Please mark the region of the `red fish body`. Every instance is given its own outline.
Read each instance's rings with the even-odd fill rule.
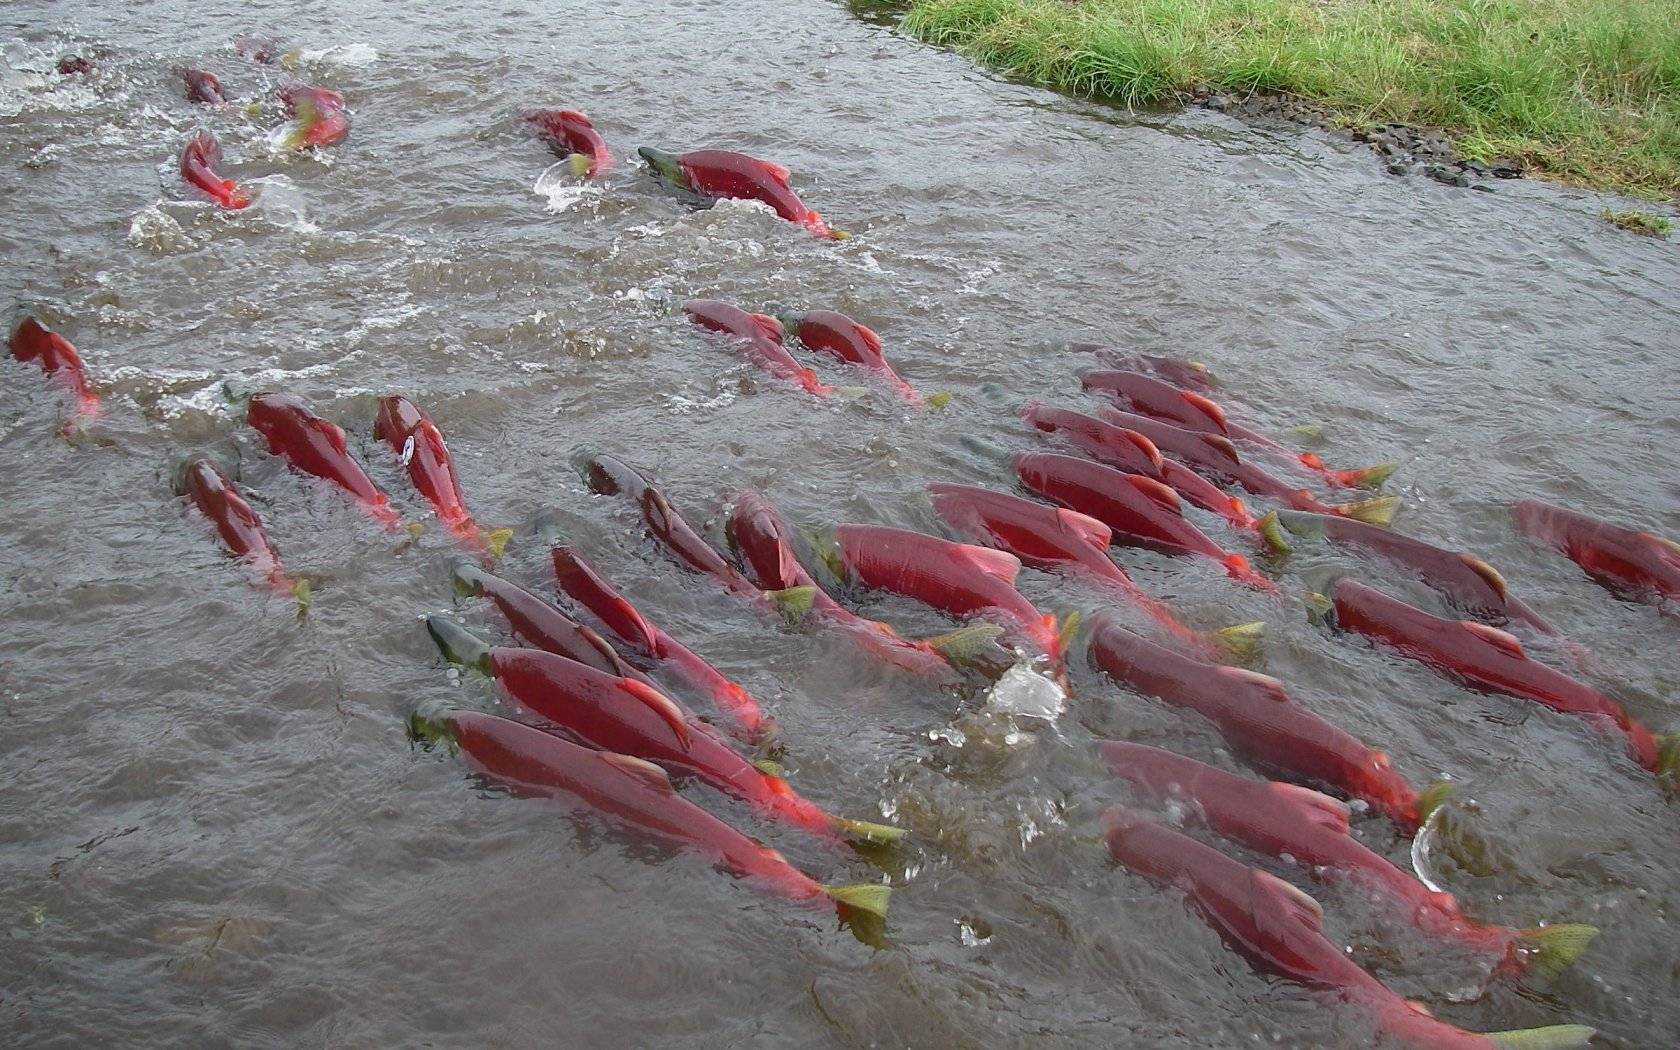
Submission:
[[[563,159],[579,157],[580,161],[574,163],[574,172],[585,177],[593,177],[611,167],[612,158],[609,146],[585,114],[571,110],[543,109],[521,113],[521,119],[533,126],[539,136],[547,142],[554,153]]]
[[[292,149],[299,149],[334,145],[344,141],[350,128],[350,120],[341,94],[326,89],[292,84],[278,87],[276,93],[290,114],[297,118],[298,123],[286,137],[285,144]]]
[[[1166,606],[1143,591],[1107,553],[1111,532],[1107,525],[1080,513],[973,486],[938,483],[927,485],[935,512],[955,531],[971,541],[1005,551],[1030,566],[1050,571],[1074,571],[1099,581],[1142,610],[1182,640],[1201,650],[1212,652],[1207,640],[1179,620]]]
[[[1204,364],[1160,356],[1124,351],[1099,344],[1071,344],[1070,349],[1094,354],[1108,370],[1136,372],[1155,377],[1178,387],[1205,393],[1213,388],[1213,380],[1209,369]]]
[[[398,456],[416,489],[432,505],[444,525],[459,538],[475,544],[479,542],[479,528],[465,505],[451,457],[440,431],[426,412],[401,395],[389,395],[380,399],[373,436],[385,441]]]
[[[836,311],[814,310],[791,316],[787,319],[799,341],[808,349],[827,353],[841,361],[869,371],[887,383],[909,404],[926,405],[926,399],[898,374],[883,355],[879,338],[873,330]]]
[[[1331,594],[1336,625],[1386,644],[1473,688],[1535,701],[1560,712],[1580,716],[1621,737],[1634,760],[1652,772],[1663,773],[1673,758],[1664,759],[1663,746],[1649,730],[1632,719],[1616,702],[1587,685],[1528,657],[1516,637],[1479,622],[1449,620],[1436,616],[1344,577],[1336,582]]]
[[[10,334],[9,348],[13,357],[21,362],[34,362],[49,376],[72,394],[75,403],[71,418],[64,423],[67,432],[82,421],[99,415],[101,408],[98,398],[91,390],[85,367],[74,346],[63,336],[47,328],[33,317],[25,315]]]
[[[1153,441],[1142,433],[1077,412],[1031,403],[1022,409],[1022,418],[1041,432],[1058,436],[1090,458],[1124,472],[1150,478],[1166,484],[1194,504],[1218,514],[1237,528],[1252,528],[1255,520],[1241,500],[1229,495],[1178,461],[1165,459]]]
[[[1025,486],[1037,494],[1109,525],[1117,542],[1174,555],[1199,555],[1217,561],[1233,576],[1261,589],[1275,590],[1273,583],[1253,570],[1244,556],[1226,551],[1183,517],[1177,493],[1157,480],[1123,472],[1088,459],[1051,453],[1027,453],[1015,457],[1016,472]]]
[[[457,587],[469,594],[488,599],[507,622],[514,637],[523,645],[558,655],[618,678],[632,679],[652,688],[653,683],[622,659],[609,643],[596,632],[576,622],[548,602],[508,581],[462,561],[452,568]]]
[[[1161,801],[1189,803],[1182,811],[1218,834],[1266,855],[1286,859],[1318,877],[1332,873],[1358,882],[1398,903],[1415,927],[1432,936],[1455,941],[1494,960],[1498,971],[1521,973],[1539,948],[1532,947],[1545,933],[1479,923],[1466,917],[1452,894],[1433,890],[1358,841],[1349,832],[1349,813],[1345,804],[1307,788],[1285,783],[1254,781],[1161,749],[1135,743],[1107,741],[1099,748],[1112,773]],[[1571,932],[1585,933],[1591,928],[1571,927]]]
[[[1181,388],[1141,372],[1114,370],[1098,370],[1085,373],[1081,378],[1083,389],[1100,393],[1136,412],[1198,432],[1238,438],[1290,457],[1337,485],[1352,486],[1376,484],[1393,472],[1393,466],[1387,464],[1360,470],[1330,470],[1316,454],[1295,452],[1266,436],[1229,421],[1222,407],[1203,394]]]
[[[795,901],[825,901],[831,892],[789,864],[778,852],[764,847],[677,794],[663,770],[638,758],[587,748],[516,722],[485,714],[458,711],[445,717],[445,731],[475,769],[524,793],[572,801],[599,812],[616,822],[664,842],[700,853],[731,874],[750,878]]]
[[[1228,946],[1260,971],[1309,988],[1328,992],[1365,1010],[1382,1033],[1407,1045],[1432,1050],[1496,1050],[1504,1044],[1482,1034],[1466,1031],[1431,1017],[1388,989],[1355,963],[1322,933],[1322,909],[1309,895],[1272,875],[1241,863],[1215,849],[1119,806],[1105,813],[1106,837],[1113,860],[1158,884],[1183,890],[1191,906]],[[1585,1045],[1593,1030],[1573,1025],[1523,1033],[1532,1037],[1543,1033],[1556,1041],[1515,1045],[1556,1047]]]
[[[285,394],[261,393],[250,398],[247,407],[247,422],[264,437],[271,453],[284,459],[295,469],[335,484],[351,495],[371,517],[390,528],[395,528],[401,523],[387,497],[348,453],[345,434],[342,428],[314,414],[297,398]]]
[[[730,591],[757,600],[761,590],[747,579],[687,523],[671,506],[663,495],[642,472],[615,457],[600,455],[584,455],[579,462],[580,471],[593,492],[601,495],[622,496],[636,506],[650,532],[674,558],[693,571],[716,578]]]
[[[176,70],[183,80],[187,101],[204,104],[219,105],[226,102],[219,79],[211,72],[195,68],[183,67]]]
[[[800,588],[809,588],[811,612],[840,628],[862,648],[895,667],[941,681],[950,681],[955,677],[951,665],[931,646],[904,638],[886,624],[859,616],[839,604],[818,585],[795,556],[788,529],[773,505],[759,493],[745,492],[738,496],[731,507],[727,525],[729,539],[752,581],[766,592],[780,592]]]
[[[1113,425],[1135,430],[1152,441],[1161,452],[1185,464],[1204,476],[1221,482],[1234,483],[1255,495],[1278,500],[1297,510],[1334,514],[1382,523],[1392,516],[1395,501],[1390,497],[1343,505],[1326,505],[1305,488],[1294,487],[1261,468],[1239,457],[1234,445],[1221,435],[1191,431],[1164,421],[1104,406],[1096,413],[1100,419]]]
[[[691,300],[684,303],[684,310],[689,320],[697,326],[726,335],[740,342],[746,356],[759,367],[777,377],[797,384],[813,395],[826,398],[832,394],[832,389],[821,382],[814,371],[801,365],[784,347],[781,323],[769,315],[749,313],[729,304],[713,300]]]
[[[267,536],[261,519],[228,479],[204,456],[195,456],[186,462],[179,475],[178,488],[213,526],[223,543],[234,556],[247,563],[278,591],[289,592],[294,587]]]
[[[846,575],[864,587],[899,594],[959,618],[976,617],[991,620],[1022,635],[1059,663],[1063,647],[1054,617],[1040,612],[1013,585],[1021,564],[1013,555],[988,548],[956,543],[919,532],[873,525],[847,524],[834,529],[835,554]]]
[[[92,61],[82,56],[74,55],[67,55],[60,58],[55,67],[56,72],[62,75],[87,74],[94,72],[95,66]]]
[[[817,212],[809,208],[790,187],[788,169],[779,165],[736,152],[721,150],[701,150],[675,155],[645,147],[637,151],[660,177],[683,189],[704,197],[754,200],[766,204],[782,219],[801,225],[817,237],[836,237]]]
[[[1512,514],[1517,530],[1530,539],[1550,547],[1574,561],[1592,578],[1613,588],[1634,594],[1655,596],[1660,599],[1680,600],[1680,544],[1648,532],[1636,531],[1538,501],[1524,500],[1513,505]]]
[[[1292,703],[1279,680],[1249,670],[1210,663],[1161,647],[1107,620],[1100,619],[1090,639],[1090,654],[1097,667],[1130,689],[1197,712],[1212,721],[1233,750],[1260,764],[1328,785],[1364,801],[1387,815],[1409,835],[1415,832],[1421,821],[1418,792],[1393,768],[1387,755],[1371,749],[1348,733]]]
[[[198,130],[188,141],[183,151],[180,163],[180,174],[183,180],[202,191],[221,207],[232,210],[244,209],[252,202],[249,193],[234,180],[222,178],[214,169],[222,160],[219,143],[208,130]]]
[[[598,618],[621,644],[621,648],[647,665],[664,667],[690,688],[703,693],[728,712],[747,733],[756,737],[769,729],[769,723],[757,699],[691,650],[652,624],[570,547],[557,545],[552,552],[553,569],[559,589]]]
[[[1468,554],[1448,551],[1389,529],[1343,517],[1288,511],[1274,513],[1276,525],[1289,533],[1299,535],[1321,535],[1334,544],[1356,548],[1416,571],[1423,581],[1467,613],[1478,617],[1525,623],[1542,633],[1553,634],[1553,628],[1526,604],[1509,595],[1505,579],[1493,566]],[[1267,536],[1274,547],[1289,547],[1282,535],[1268,528]]]

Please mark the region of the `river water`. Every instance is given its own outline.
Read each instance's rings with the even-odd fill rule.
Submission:
[[[761,488],[802,525],[857,519],[932,528],[920,486],[937,479],[1007,486],[1006,452],[1035,446],[1013,412],[1029,396],[1077,402],[1077,339],[1205,360],[1230,401],[1267,429],[1321,423],[1323,455],[1342,466],[1398,458],[1399,529],[1491,559],[1531,604],[1596,653],[1637,717],[1673,729],[1680,634],[1649,607],[1618,601],[1512,533],[1503,506],[1531,494],[1680,535],[1680,399],[1673,382],[1680,262],[1672,245],[1621,234],[1598,220],[1600,197],[1525,181],[1476,192],[1386,176],[1370,155],[1311,129],[1249,127],[1213,113],[1130,115],[1011,84],[818,0],[251,4],[237,12],[159,0],[145,4],[12,2],[0,14],[7,67],[0,82],[1,290],[31,301],[81,348],[108,408],[85,441],[57,438],[59,398],[30,367],[0,367],[0,1031],[15,1045],[1204,1047],[1369,1045],[1362,1016],[1253,973],[1171,894],[1113,867],[1097,839],[1100,808],[1124,796],[1090,752],[1094,736],[1136,738],[1238,769],[1207,725],[1075,667],[1068,710],[1055,722],[984,711],[985,694],[953,696],[862,666],[846,643],[782,628],[661,558],[617,503],[590,496],[567,462],[582,445],[649,467],[690,518],[707,522],[739,488]],[[549,517],[659,622],[770,701],[796,786],[839,812],[903,823],[914,844],[875,858],[837,852],[700,790],[690,793],[828,881],[893,880],[888,946],[870,949],[833,920],[539,802],[510,800],[404,737],[403,716],[419,704],[490,705],[485,683],[448,675],[416,618],[453,608],[441,528],[401,545],[340,498],[260,452],[223,391],[288,390],[352,431],[352,445],[412,521],[426,512],[370,432],[376,395],[400,390],[429,408],[448,437],[479,519],[516,528],[502,571],[538,591],[550,584],[532,519]],[[1677,812],[1649,776],[1574,721],[1454,687],[1416,666],[1308,625],[1299,604],[1239,589],[1213,568],[1127,551],[1122,562],[1200,625],[1266,620],[1265,666],[1307,704],[1388,751],[1415,782],[1461,781],[1453,822],[1473,841],[1437,872],[1474,916],[1511,923],[1591,921],[1604,931],[1573,971],[1546,985],[1495,984],[1475,1002],[1476,963],[1410,934],[1359,894],[1316,884],[1330,934],[1397,989],[1472,1030],[1588,1022],[1608,1047],[1672,1046],[1680,1021]],[[955,395],[944,412],[909,412],[882,394],[818,403],[755,372],[681,320],[678,303],[694,296],[840,309],[872,325],[913,383]],[[278,75],[235,56],[230,40],[253,29],[304,48],[299,75],[345,94],[356,122],[349,142],[316,158],[283,154],[265,138],[282,119],[190,107],[168,70],[183,61],[217,71],[231,95],[264,96]],[[634,146],[737,148],[786,163],[804,197],[855,239],[823,243],[751,206],[691,211],[636,170]],[[308,621],[248,579],[170,492],[171,461],[198,450],[235,464],[290,566],[320,581]],[[588,110],[620,161],[599,186],[577,191],[511,117],[525,104]],[[173,175],[181,143],[202,122],[223,140],[229,173],[258,184],[258,205],[230,216],[194,199]],[[1347,567],[1424,602],[1392,569],[1309,548],[1275,571],[1291,596]],[[1047,609],[1095,608],[1096,594],[1029,572],[1022,587]],[[949,629],[936,615],[891,602],[860,606],[915,632]],[[1359,835],[1403,864],[1408,845],[1370,816]],[[92,79],[41,74],[69,50],[97,57]],[[1192,513],[1230,547],[1247,541]]]

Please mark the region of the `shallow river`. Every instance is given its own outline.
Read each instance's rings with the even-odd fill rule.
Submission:
[[[1673,382],[1680,254],[1602,224],[1595,196],[1523,181],[1479,193],[1386,176],[1369,154],[1307,129],[1252,129],[1211,112],[1134,116],[1009,84],[820,0],[262,4],[233,14],[183,1],[6,5],[0,91],[0,293],[30,299],[82,349],[108,410],[81,444],[56,438],[60,397],[29,367],[0,365],[0,1033],[23,1046],[1368,1046],[1362,1015],[1255,974],[1171,894],[1113,867],[1097,836],[1101,807],[1125,797],[1090,751],[1095,736],[1135,738],[1238,769],[1207,724],[1076,668],[1068,710],[1057,722],[1011,717],[863,665],[844,642],[779,626],[663,558],[616,502],[590,496],[567,461],[583,445],[647,466],[694,520],[711,520],[735,490],[759,487],[801,525],[854,519],[933,528],[920,487],[938,479],[1007,486],[1007,452],[1037,445],[1013,414],[1026,397],[1078,401],[1076,339],[1205,360],[1227,399],[1268,429],[1322,423],[1321,453],[1343,466],[1398,458],[1399,529],[1489,558],[1541,612],[1594,651],[1635,714],[1660,730],[1679,724],[1680,629],[1646,606],[1618,601],[1512,532],[1503,507],[1529,494],[1680,535],[1680,397]],[[665,626],[771,702],[797,787],[840,812],[903,823],[914,844],[872,859],[831,849],[703,791],[691,793],[828,881],[893,879],[889,944],[870,949],[833,920],[539,802],[510,800],[405,738],[403,716],[419,704],[491,705],[485,682],[449,676],[416,617],[453,608],[442,529],[402,546],[339,497],[259,450],[223,387],[295,392],[337,423],[412,521],[426,511],[370,430],[376,395],[400,390],[429,408],[449,439],[479,518],[517,529],[502,570],[546,592],[546,551],[530,527],[542,511]],[[1436,865],[1472,915],[1517,925],[1578,919],[1604,931],[1573,971],[1530,989],[1499,980],[1476,1002],[1477,964],[1405,931],[1362,895],[1316,884],[1329,933],[1396,988],[1468,1029],[1587,1022],[1607,1047],[1671,1046],[1680,1027],[1680,811],[1614,745],[1532,705],[1481,696],[1306,622],[1297,596],[1279,604],[1198,565],[1124,550],[1120,560],[1199,625],[1266,620],[1265,666],[1307,704],[1388,751],[1412,779],[1461,781],[1452,824],[1477,844]],[[681,320],[678,303],[694,296],[840,309],[872,325],[913,383],[955,395],[944,412],[909,412],[879,393],[819,403],[762,375]],[[355,116],[351,140],[318,159],[281,153],[265,139],[281,120],[189,106],[169,68],[184,61],[218,71],[231,95],[266,95],[279,74],[236,57],[231,38],[254,28],[304,48],[301,76],[344,93]],[[855,239],[823,243],[751,206],[692,211],[637,170],[638,145],[738,148],[786,163],[804,197]],[[289,564],[320,582],[306,623],[229,561],[170,490],[171,461],[196,450],[234,462]],[[511,117],[532,103],[588,110],[620,161],[598,188],[577,191]],[[182,141],[202,121],[259,203],[226,215],[189,196],[173,174]],[[1347,567],[1427,604],[1396,571],[1311,547],[1274,571],[1292,597]],[[1097,595],[1030,572],[1022,587],[1048,609],[1093,608]],[[928,634],[950,625],[927,611],[888,601],[859,607]],[[1356,831],[1403,865],[1408,847],[1382,818],[1362,817]],[[41,74],[69,50],[100,58],[92,79]],[[1248,541],[1191,513],[1231,547]]]

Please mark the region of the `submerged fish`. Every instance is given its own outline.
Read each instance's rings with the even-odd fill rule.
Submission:
[[[1598,931],[1584,924],[1560,924],[1523,930],[1481,923],[1466,917],[1452,894],[1433,890],[1358,841],[1350,834],[1348,806],[1309,788],[1275,781],[1263,782],[1235,775],[1166,750],[1128,742],[1104,741],[1098,746],[1112,773],[1162,802],[1187,803],[1175,811],[1244,846],[1299,866],[1318,879],[1335,875],[1352,880],[1399,903],[1412,925],[1432,936],[1453,941],[1492,959],[1495,973],[1553,975],[1574,961]]]
[[[234,180],[222,178],[214,169],[223,160],[219,143],[209,131],[200,129],[190,137],[182,153],[179,169],[182,179],[202,191],[221,207],[232,210],[243,209],[252,202],[249,193]]]
[[[435,615],[427,617],[427,629],[447,659],[494,678],[502,694],[513,703],[558,726],[575,739],[602,750],[630,754],[697,779],[778,818],[813,831],[850,834],[877,841],[890,841],[902,837],[901,829],[835,817],[798,795],[782,778],[764,772],[734,750],[710,727],[672,698],[638,679],[619,677],[549,651],[515,647],[490,647],[451,621]]]
[[[455,588],[459,593],[488,599],[507,622],[513,637],[523,645],[556,654],[616,677],[636,680],[650,687],[654,685],[643,673],[627,663],[600,634],[572,619],[553,605],[528,591],[465,560],[452,563],[451,572]]]
[[[91,391],[85,366],[75,348],[65,337],[49,329],[31,315],[25,314],[12,330],[9,340],[9,349],[13,357],[21,362],[34,362],[49,376],[67,390],[74,398],[74,406],[62,429],[68,435],[84,422],[98,416],[101,411],[100,399]]]
[[[220,83],[216,75],[206,70],[188,67],[179,67],[174,71],[183,79],[186,99],[196,103],[218,105],[227,103]]]
[[[625,653],[644,662],[644,669],[657,666],[668,671],[690,688],[709,697],[722,708],[754,739],[768,734],[772,727],[759,702],[744,688],[725,676],[709,663],[646,619],[637,609],[567,545],[553,547],[552,563],[557,585],[562,592],[588,610],[612,633]]]
[[[183,464],[176,475],[176,491],[190,501],[211,524],[230,553],[253,568],[275,591],[293,594],[304,607],[308,604],[309,584],[303,580],[294,580],[289,576],[267,536],[261,519],[222,472],[206,456],[193,456]]]
[[[95,66],[93,62],[85,57],[77,55],[65,55],[60,58],[54,67],[56,72],[61,75],[88,74],[94,72]]]
[[[1152,376],[1133,371],[1097,370],[1084,373],[1081,378],[1083,388],[1103,394],[1135,411],[1194,431],[1238,438],[1290,457],[1337,485],[1377,487],[1396,470],[1396,464],[1383,464],[1355,470],[1330,470],[1316,454],[1295,452],[1268,437],[1229,421],[1222,407],[1201,393],[1182,389]]]
[[[1071,350],[1094,354],[1107,369],[1140,373],[1153,376],[1178,387],[1203,392],[1210,391],[1214,385],[1212,373],[1204,364],[1174,358],[1124,351],[1101,344],[1076,343],[1069,346]]]
[[[1657,736],[1629,716],[1618,703],[1593,688],[1527,656],[1520,642],[1508,633],[1479,622],[1440,618],[1347,578],[1337,580],[1329,596],[1335,626],[1382,642],[1472,688],[1538,702],[1559,712],[1579,716],[1621,739],[1633,760],[1660,776],[1680,771],[1680,736]]]
[[[1518,532],[1567,556],[1596,581],[1624,593],[1664,600],[1680,600],[1680,544],[1650,532],[1637,531],[1534,500],[1523,500],[1512,505],[1512,516]]]
[[[1243,501],[1225,492],[1176,459],[1166,459],[1152,440],[1144,434],[1085,414],[1032,402],[1022,407],[1022,418],[1040,432],[1058,437],[1092,459],[1125,472],[1153,479],[1167,485],[1193,504],[1218,514],[1235,527],[1247,529],[1254,528],[1255,520]]]
[[[774,318],[764,314],[753,314],[721,301],[696,299],[684,302],[684,311],[690,321],[700,327],[729,336],[739,343],[745,356],[759,367],[777,377],[797,384],[813,395],[826,398],[834,391],[822,382],[813,370],[799,364],[784,347],[782,325]]]
[[[656,177],[676,188],[706,198],[730,198],[754,200],[768,205],[780,218],[803,226],[814,235],[835,239],[846,239],[847,234],[829,228],[818,213],[807,206],[790,187],[788,169],[776,164],[733,151],[707,149],[677,155],[648,147],[640,147],[638,153]]]
[[[678,795],[661,767],[637,758],[581,746],[519,723],[485,714],[456,711],[434,720],[415,716],[410,721],[411,732],[424,739],[450,741],[477,770],[521,792],[571,801],[599,812],[614,822],[676,846],[699,852],[730,873],[753,880],[783,896],[802,902],[831,901],[884,918],[890,889],[884,885],[822,886],[789,864],[781,854],[759,844]]]
[[[1465,612],[1478,617],[1520,622],[1548,635],[1556,631],[1528,605],[1509,595],[1505,578],[1490,564],[1469,554],[1452,552],[1382,527],[1342,517],[1292,511],[1271,511],[1260,524],[1260,530],[1276,554],[1290,552],[1289,536],[1320,536],[1336,544],[1356,548],[1416,571],[1422,580]]]
[[[1446,785],[1437,785],[1420,794],[1392,767],[1390,759],[1329,722],[1291,702],[1282,683],[1272,677],[1244,669],[1205,662],[1155,644],[1100,616],[1088,642],[1090,655],[1098,669],[1132,690],[1196,711],[1214,723],[1233,750],[1262,765],[1334,787],[1388,815],[1408,836],[1413,833],[1445,797]]]
[[[519,115],[521,120],[531,125],[539,136],[545,140],[553,152],[567,162],[573,174],[582,177],[593,177],[610,168],[613,162],[609,147],[587,116],[574,110],[552,109],[526,110]]]
[[[1388,524],[1400,503],[1396,496],[1379,497],[1347,504],[1327,505],[1306,489],[1293,486],[1239,456],[1231,440],[1221,435],[1191,431],[1164,421],[1106,406],[1098,409],[1097,416],[1104,422],[1134,430],[1147,437],[1164,454],[1185,464],[1205,476],[1218,481],[1236,484],[1255,495],[1278,500],[1297,510],[1334,514],[1376,524]]]
[[[755,492],[743,492],[731,503],[726,533],[749,578],[789,612],[805,612],[841,630],[862,649],[892,666],[946,683],[957,679],[951,661],[961,657],[958,640],[949,636],[931,641],[913,641],[904,637],[888,625],[861,617],[838,603],[818,585],[797,558],[787,526],[769,500]]]
[[[1107,843],[1114,861],[1158,884],[1182,890],[1191,906],[1228,946],[1263,972],[1312,989],[1333,993],[1341,1000],[1364,1009],[1381,1033],[1406,1045],[1433,1050],[1495,1050],[1501,1048],[1548,1050],[1586,1046],[1595,1031],[1584,1026],[1566,1025],[1489,1034],[1466,1031],[1434,1018],[1418,1005],[1404,1000],[1350,960],[1345,951],[1322,934],[1322,909],[1310,896],[1288,883],[1120,806],[1104,813]]]
[[[276,89],[276,94],[297,122],[283,140],[284,145],[294,150],[339,144],[345,139],[350,128],[350,120],[341,94],[326,89],[288,83]]]
[[[1127,473],[1088,459],[1052,453],[1026,453],[1015,456],[1014,465],[1023,484],[1034,493],[1101,521],[1111,529],[1113,541],[1177,556],[1198,555],[1219,563],[1233,577],[1263,590],[1276,590],[1274,583],[1254,570],[1245,556],[1226,551],[1183,516],[1178,494],[1157,480]]]
[[[926,486],[936,512],[949,527],[967,540],[1007,552],[1036,569],[1074,573],[1098,583],[1146,613],[1181,642],[1208,656],[1225,655],[1223,645],[1240,648],[1239,637],[1251,641],[1254,631],[1238,631],[1222,636],[1206,636],[1180,621],[1166,605],[1144,592],[1107,553],[1112,531],[1102,522],[1065,508],[1052,507],[1009,494],[967,485],[935,483]]]
[[[459,539],[478,547],[488,546],[492,553],[498,553],[506,537],[506,530],[495,530],[488,538],[484,535],[466,507],[452,459],[439,429],[424,410],[400,395],[388,395],[380,399],[373,432],[376,439],[384,440],[398,456],[416,489],[433,507],[446,528]]]
[[[841,361],[869,372],[887,384],[907,403],[918,406],[930,403],[917,390],[901,377],[883,355],[879,337],[873,330],[838,312],[826,310],[813,310],[800,313],[782,315],[781,324],[791,331],[807,349],[827,353]]]
[[[299,399],[286,394],[260,393],[252,396],[247,405],[247,422],[264,437],[271,453],[284,459],[295,469],[330,482],[345,490],[373,518],[389,528],[396,528],[401,524],[387,497],[348,453],[345,432],[338,426],[312,413]]]

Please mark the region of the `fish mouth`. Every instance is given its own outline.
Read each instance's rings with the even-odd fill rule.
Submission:
[[[654,176],[680,189],[692,192],[693,188],[691,181],[683,170],[677,155],[650,147],[639,147],[637,153],[647,165]]]

